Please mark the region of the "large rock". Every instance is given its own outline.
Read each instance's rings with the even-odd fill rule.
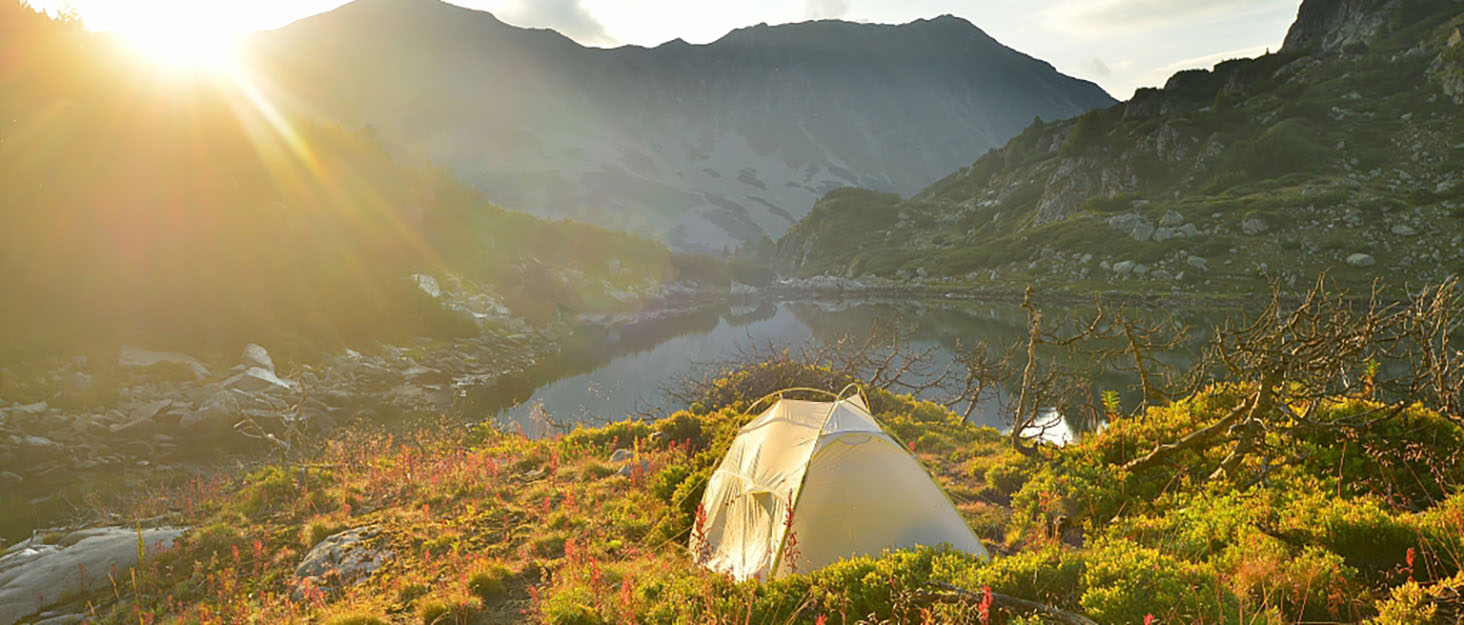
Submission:
[[[1390,230],[1393,234],[1401,236],[1415,236],[1419,233],[1416,229],[1406,224],[1397,224],[1392,226]]]
[[[1141,242],[1150,240],[1156,231],[1154,227],[1147,223],[1138,223],[1129,234],[1133,239]]]
[[[219,433],[229,429],[239,420],[242,410],[239,394],[233,391],[223,390],[208,399],[196,410],[181,417],[179,421],[179,427],[186,432],[195,434],[204,433]]]
[[[1209,271],[1208,263],[1205,258],[1198,256],[1189,256],[1186,260],[1187,264],[1195,268],[1205,271]]]
[[[1184,223],[1184,217],[1179,213],[1169,209],[1162,217],[1159,222],[1159,226],[1176,227]]]
[[[296,386],[295,382],[279,378],[271,371],[258,367],[252,367],[225,380],[221,385],[225,388],[248,392],[267,392],[271,391],[280,392],[293,391]]]
[[[1253,217],[1245,220],[1241,223],[1241,229],[1244,234],[1248,236],[1257,236],[1270,230],[1268,224],[1262,219],[1258,217]]]
[[[329,536],[313,547],[297,567],[294,574],[298,580],[297,594],[303,593],[308,588],[315,588],[328,593],[365,581],[375,571],[394,557],[394,552],[374,546],[380,530],[373,525],[351,529]]]
[[[196,378],[205,378],[210,375],[208,369],[194,358],[182,354],[152,351],[132,346],[122,346],[117,363],[123,368],[138,369],[148,369],[159,366],[171,366],[187,368]]]
[[[1347,264],[1356,267],[1370,267],[1376,264],[1375,258],[1368,254],[1362,253],[1355,253],[1348,256],[1346,259]]]
[[[264,369],[272,373],[275,371],[275,366],[270,356],[265,348],[257,344],[251,343],[244,347],[240,362],[247,368],[257,368]]]
[[[125,580],[130,570],[138,563],[138,533],[134,528],[107,527],[75,531],[49,545],[38,537],[17,544],[0,555],[0,625],[12,625],[39,613],[48,606],[83,597],[90,593],[111,589],[113,578]],[[173,542],[187,530],[180,528],[152,528],[142,530],[141,538],[148,552],[170,548]]]

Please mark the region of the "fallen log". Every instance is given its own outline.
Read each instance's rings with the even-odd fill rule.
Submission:
[[[1081,615],[1033,601],[990,591],[991,607],[1026,614],[1036,614],[1065,625],[1097,625],[1097,623]],[[981,603],[988,595],[986,591],[978,592],[965,589],[943,582],[931,582],[932,590],[925,590],[915,593],[916,603]]]

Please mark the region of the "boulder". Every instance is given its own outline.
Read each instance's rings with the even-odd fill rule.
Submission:
[[[1370,267],[1376,264],[1375,258],[1368,254],[1362,253],[1355,253],[1348,256],[1346,259],[1347,264],[1356,267]]]
[[[1245,220],[1241,223],[1241,229],[1244,234],[1248,236],[1256,236],[1264,233],[1269,230],[1268,224],[1262,219],[1258,217],[1253,217]]]
[[[1197,256],[1189,256],[1186,260],[1187,264],[1195,268],[1205,271],[1209,270],[1208,264],[1205,258]]]
[[[1156,242],[1161,242],[1177,238],[1183,238],[1183,231],[1178,228],[1169,227],[1168,226],[1156,228],[1151,238]]]
[[[1120,276],[1126,276],[1134,271],[1136,262],[1127,260],[1118,262],[1112,265],[1112,270]]]
[[[312,548],[295,570],[297,580],[296,595],[304,595],[311,587],[330,594],[366,580],[376,570],[394,558],[392,550],[374,547],[380,529],[375,526],[364,526],[343,531],[326,538]]]
[[[248,392],[287,391],[293,391],[296,386],[295,382],[279,378],[271,371],[258,367],[251,367],[221,382],[224,388]]]
[[[275,371],[275,366],[267,350],[258,344],[250,343],[244,347],[240,361],[246,368],[258,368],[266,370],[272,373]]]
[[[1184,217],[1175,211],[1169,209],[1159,221],[1159,226],[1175,227],[1184,223]]]
[[[49,544],[38,537],[18,543],[0,555],[0,625],[10,625],[38,614],[46,607],[112,588],[112,579],[127,579],[128,571],[138,563],[138,531],[132,528],[105,527],[74,531]],[[175,540],[185,532],[184,528],[163,527],[141,530],[141,540],[148,552],[170,548]]]
[[[1405,224],[1397,224],[1392,226],[1390,230],[1393,234],[1401,236],[1416,236],[1419,232],[1414,228]]]
[[[1150,240],[1156,229],[1150,224],[1141,222],[1134,227],[1130,234],[1133,239],[1141,242]]]
[[[123,346],[120,351],[118,365],[124,368],[139,370],[168,365],[185,368],[191,372],[195,378],[205,378],[210,375],[208,369],[194,358],[181,354],[151,351],[131,346]]]
[[[198,409],[183,416],[179,421],[179,426],[182,430],[193,433],[209,432],[216,433],[232,428],[242,412],[238,394],[232,391],[224,390],[207,399]]]

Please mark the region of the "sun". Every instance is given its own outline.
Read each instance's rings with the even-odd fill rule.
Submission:
[[[150,20],[120,26],[113,31],[123,42],[150,62],[164,69],[188,71],[212,71],[228,69],[236,62],[241,33],[225,28],[180,20]]]

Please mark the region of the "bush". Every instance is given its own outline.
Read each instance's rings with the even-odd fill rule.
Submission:
[[[422,625],[467,625],[476,607],[471,600],[465,597],[435,597],[422,599],[418,603],[416,612]]]
[[[466,585],[469,592],[476,596],[486,605],[506,594],[505,582],[514,575],[512,569],[500,562],[491,561],[479,564],[470,572]]]
[[[1104,540],[1088,549],[1081,584],[1083,590],[1080,602],[1084,612],[1096,621],[1107,623],[1142,623],[1150,613],[1163,622],[1199,622],[1203,616],[1216,612],[1235,613],[1236,600],[1227,590],[1220,588],[1213,570],[1125,540]]]

